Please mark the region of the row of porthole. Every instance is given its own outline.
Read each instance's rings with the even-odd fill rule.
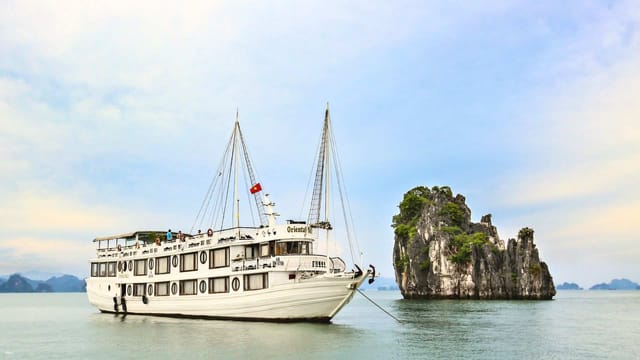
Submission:
[[[123,272],[129,270],[133,270],[133,264],[132,260],[128,260],[128,265],[126,261],[118,261],[118,271]],[[206,251],[201,251],[199,256],[201,264],[205,264],[207,261],[207,255]],[[173,255],[171,260],[173,267],[177,267],[179,261],[177,255]],[[149,269],[152,270],[154,266],[154,258],[150,258],[148,265]]]
[[[232,281],[232,288],[234,291],[238,291],[240,286],[240,281],[236,276]],[[199,283],[199,287],[200,293],[204,294],[207,290],[207,285],[205,280],[201,280]],[[174,282],[171,285],[171,291],[172,295],[176,295],[178,291],[178,284]],[[152,297],[153,293],[153,284],[148,284],[147,289],[147,295]],[[131,283],[127,287],[127,296],[131,296],[133,292],[133,287]]]

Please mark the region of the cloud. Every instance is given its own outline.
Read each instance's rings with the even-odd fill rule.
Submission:
[[[28,236],[18,236],[10,239],[4,238],[0,244],[0,253],[3,253],[3,260],[0,266],[0,273],[9,273],[20,270],[24,271],[30,269],[42,271],[53,271],[57,272],[64,271],[82,276],[88,272],[87,260],[94,252],[94,244],[89,241],[81,242],[49,236],[38,237]]]
[[[523,157],[523,166],[505,177],[513,185],[504,201],[509,206],[539,205],[604,195],[640,197],[639,190],[634,186],[640,179],[640,104],[637,100],[640,93],[640,37],[635,29],[640,18],[640,10],[636,9],[621,16],[618,7],[616,12],[623,20],[616,17],[600,16],[599,22],[591,23],[582,36],[573,40],[566,54],[553,54],[560,59],[547,59],[541,71],[561,75],[548,89],[541,89],[545,94],[537,109],[521,116],[524,121],[517,121],[510,142],[515,152]],[[609,52],[615,53],[617,58],[610,58]],[[591,59],[582,62],[575,59]]]

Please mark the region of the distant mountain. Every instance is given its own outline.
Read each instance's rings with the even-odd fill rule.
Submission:
[[[640,285],[627,279],[615,279],[608,283],[601,283],[593,286],[588,290],[633,290],[640,289]]]
[[[53,290],[50,285],[49,285],[45,283],[39,283],[35,289],[34,291],[37,292],[53,292]]]
[[[379,277],[375,279],[374,284],[368,284],[368,281],[365,281],[360,287],[361,290],[400,290],[396,283],[395,279],[389,278]]]
[[[84,280],[83,280],[71,275],[63,275],[59,277],[52,277],[45,281],[39,280],[32,280],[17,273],[12,275],[5,281],[0,281],[0,293],[15,292],[82,292],[86,291],[86,286]]]
[[[569,283],[565,282],[555,287],[558,290],[584,290],[578,284],[574,283]]]
[[[31,271],[23,271],[19,272],[20,275],[31,280],[40,281],[44,281],[53,277],[65,275],[63,273],[55,272],[38,271],[34,270],[29,270]]]
[[[86,286],[84,280],[83,280],[71,275],[63,275],[59,277],[53,277],[49,279],[44,283],[50,286],[53,292],[86,292]]]
[[[34,290],[27,279],[23,277],[18,274],[14,274],[9,277],[7,281],[0,285],[0,292],[33,292]]]

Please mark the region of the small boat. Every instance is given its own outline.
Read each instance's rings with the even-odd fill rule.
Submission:
[[[327,104],[319,152],[308,220],[288,220],[284,223],[278,223],[274,204],[255,177],[237,115],[233,131],[218,170],[212,181],[192,228],[188,233],[145,230],[95,238],[96,256],[90,260],[91,276],[86,279],[88,300],[102,312],[110,313],[221,319],[288,322],[297,321],[328,322],[348,303],[364,280],[374,281],[375,269],[371,265],[366,272],[352,259],[354,268],[348,271],[345,261],[337,256],[329,256],[329,235],[333,230],[328,207],[330,175],[336,175],[341,199],[343,190],[331,127],[329,109]],[[251,182],[245,198],[253,200],[260,223],[249,226],[240,226],[240,203],[238,173],[242,170]],[[354,253],[349,222],[344,217],[352,258]],[[325,253],[319,253],[319,242],[324,235],[326,242]],[[194,231],[196,223],[203,224],[206,231]],[[233,189],[233,201],[229,201],[231,189]]]

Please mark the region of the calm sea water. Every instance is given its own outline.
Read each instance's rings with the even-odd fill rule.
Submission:
[[[640,358],[640,291],[572,292],[561,290],[554,301],[404,301],[398,292],[371,291],[365,293],[404,322],[400,325],[357,294],[349,305],[329,324],[288,324],[176,319],[141,316],[118,317],[99,313],[87,303],[85,294],[0,294],[0,358],[15,359],[47,358],[98,359],[165,358],[180,359],[202,358],[289,359],[425,359],[452,358],[521,359],[562,359],[636,359]]]

